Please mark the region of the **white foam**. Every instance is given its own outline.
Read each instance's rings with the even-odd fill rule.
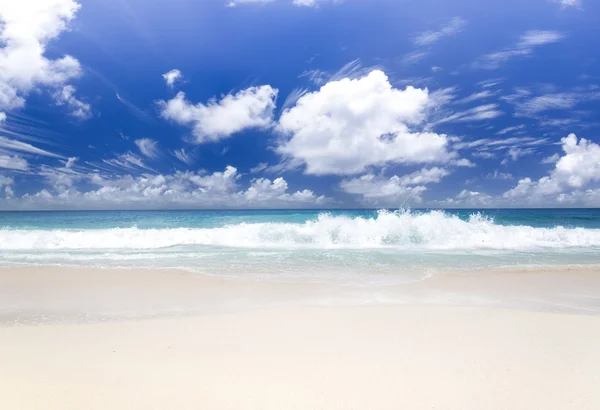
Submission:
[[[260,249],[371,249],[386,248],[412,250],[525,250],[568,248],[591,248],[600,247],[600,229],[570,228],[561,227],[549,228],[537,228],[526,226],[506,226],[495,224],[493,220],[479,215],[473,215],[466,221],[442,211],[434,211],[423,213],[404,211],[390,212],[380,211],[375,218],[336,216],[322,214],[315,220],[302,223],[242,223],[216,228],[205,228],[144,229],[132,228],[81,230],[0,230],[0,251],[44,250],[149,250],[188,245],[196,245]]]

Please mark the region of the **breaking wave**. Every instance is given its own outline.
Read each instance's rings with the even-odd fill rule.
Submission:
[[[240,223],[211,228],[184,228],[152,229],[124,228],[77,230],[30,230],[0,229],[0,250],[11,251],[36,250],[148,250],[182,246],[210,246],[259,249],[339,249],[371,249],[386,248],[408,250],[523,250],[600,247],[600,229],[571,228],[559,226],[551,228],[496,224],[493,219],[475,213],[465,220],[442,211],[417,212],[411,211],[380,211],[374,218],[339,216],[323,213],[314,220],[298,223]]]

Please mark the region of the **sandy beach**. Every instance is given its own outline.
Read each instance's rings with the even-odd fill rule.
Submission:
[[[488,275],[456,274],[405,286],[394,303],[386,293],[382,303],[351,303],[352,298],[377,293],[373,288],[358,290],[325,284],[224,280],[180,272],[46,268],[0,268],[1,323],[0,328],[0,409],[34,409],[438,409],[600,409],[600,318],[597,314],[599,273],[594,271],[497,273]],[[408,294],[421,296],[420,300],[404,298]]]

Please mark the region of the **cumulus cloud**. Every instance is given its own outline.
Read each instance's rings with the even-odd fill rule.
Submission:
[[[13,193],[12,185],[14,184],[14,180],[13,178],[0,175],[0,192],[4,192],[4,197],[6,198],[10,198],[14,196],[14,191]]]
[[[393,88],[382,71],[376,70],[361,78],[331,81],[318,91],[302,95],[292,108],[284,110],[278,124],[278,129],[283,135],[276,148],[278,153],[305,164],[307,174],[322,175],[328,174],[347,175],[363,172],[369,167],[395,163],[413,164],[420,163],[448,162],[457,155],[448,151],[448,137],[442,134],[414,131],[425,120],[428,103],[428,91],[411,87],[401,90]]]
[[[600,145],[583,138],[578,140],[575,134],[571,134],[562,139],[562,148],[565,154],[557,160],[554,168],[549,175],[535,181],[530,178],[524,178],[519,181],[516,187],[504,193],[504,198],[519,198],[526,197],[534,201],[544,196],[560,194],[570,190],[581,190],[591,183],[600,181]]]
[[[167,85],[172,88],[175,84],[176,82],[181,80],[182,78],[182,74],[180,70],[176,69],[173,69],[168,72],[162,75]]]
[[[170,174],[146,174],[135,176],[128,174],[116,176],[104,176],[96,172],[84,172],[65,167],[59,168],[43,167],[40,173],[46,180],[49,187],[32,194],[28,194],[2,202],[1,206],[14,209],[110,209],[145,208],[245,208],[286,207],[308,207],[320,205],[328,201],[327,197],[315,195],[311,190],[290,191],[287,182],[282,178],[253,180],[247,189],[240,188],[239,183],[240,175],[235,167],[229,166],[222,171],[212,173],[187,171]],[[81,190],[82,185],[89,189]]]
[[[323,196],[318,197],[310,190],[297,191],[291,194],[287,192],[288,190],[288,184],[282,177],[272,180],[272,181],[266,178],[262,178],[254,180],[248,190],[243,193],[245,199],[251,202],[267,202],[275,200],[279,201],[320,204],[324,203],[327,199]]]
[[[12,156],[10,155],[0,154],[0,168],[14,170],[26,171],[29,167],[28,162],[23,158],[17,155]]]
[[[194,104],[185,99],[185,94],[180,91],[173,99],[166,101],[159,101],[162,117],[179,124],[191,127],[197,143],[204,143],[227,138],[241,131],[251,128],[265,128],[271,126],[278,90],[268,85],[257,87],[251,87],[234,94],[227,94],[219,100],[214,98],[205,103]]]
[[[446,176],[450,174],[449,170],[437,167],[429,168],[425,168],[407,175],[401,176],[395,175],[389,178],[368,174],[356,178],[341,180],[340,187],[344,192],[355,195],[360,195],[365,202],[369,202],[380,205],[391,204],[398,205],[398,201],[411,201],[417,203],[423,202],[421,195],[428,189],[425,185],[433,183],[438,183]]]
[[[80,63],[73,57],[68,55],[50,60],[46,55],[47,44],[57,38],[63,31],[67,30],[69,22],[73,19],[80,6],[75,0],[47,0],[13,1],[5,0],[0,2],[0,62],[0,110],[10,110],[23,107],[27,96],[31,91],[41,88],[50,88],[54,90],[63,90],[67,82],[81,75]],[[74,105],[74,116],[85,113],[85,108],[78,106],[71,90],[66,89]]]

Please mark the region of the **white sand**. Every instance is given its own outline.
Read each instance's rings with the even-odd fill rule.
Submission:
[[[229,313],[204,312],[197,316],[89,323],[0,326],[0,410],[41,409],[47,410],[92,409],[112,410],[157,409],[451,409],[600,409],[600,315],[550,313],[482,307],[408,305],[360,307],[281,307],[254,310],[238,309]],[[20,279],[5,271],[1,284],[27,298],[33,285],[29,276],[17,271]],[[215,296],[237,294],[236,282],[228,282],[233,290],[222,284],[211,289]],[[278,287],[252,285],[263,295],[278,291]],[[136,282],[130,276],[121,274],[122,280]],[[599,290],[587,288],[588,297]],[[44,298],[39,309],[50,306]],[[19,286],[19,279],[31,284]]]

